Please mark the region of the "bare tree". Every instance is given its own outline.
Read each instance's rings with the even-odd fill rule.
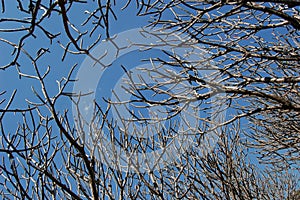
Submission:
[[[5,56],[1,62],[1,77],[16,75],[24,85],[31,85],[31,91],[21,92],[16,82],[2,86],[0,95],[1,161],[0,195],[4,199],[297,199],[299,191],[299,69],[299,44],[300,12],[297,1],[217,1],[184,1],[180,0],[164,1],[129,0],[122,6],[122,12],[128,12],[136,5],[136,16],[149,19],[148,28],[139,29],[140,40],[121,42],[117,36],[111,36],[110,28],[118,17],[117,1],[52,0],[48,1],[36,0],[8,2],[3,0],[1,20],[1,48]],[[92,52],[103,40],[112,46],[115,58],[131,48],[145,52],[160,48],[160,55],[142,60],[146,64],[134,71],[125,63],[118,69],[124,74],[121,86],[112,91],[112,96],[101,101],[93,96],[94,91],[76,89],[76,84],[82,83],[78,61],[84,55],[92,64],[86,68],[92,70],[96,68],[109,69],[112,64],[105,61],[111,50],[102,47],[102,52]],[[46,24],[59,22],[61,26],[54,27]],[[53,60],[60,55],[60,62]],[[125,92],[131,96],[124,99]],[[58,65],[67,65],[61,70]],[[74,19],[74,15],[83,20]],[[90,77],[84,81],[94,80]]]

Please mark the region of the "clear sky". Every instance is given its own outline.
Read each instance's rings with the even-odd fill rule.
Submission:
[[[73,76],[74,78],[78,77],[78,72],[85,67],[90,67],[85,64],[90,64],[89,59],[86,55],[74,55],[68,54],[62,62],[63,51],[58,43],[66,44],[69,40],[64,33],[56,39],[53,40],[53,44],[50,44],[49,40],[43,36],[41,32],[37,30],[36,34],[37,38],[30,37],[25,40],[24,48],[34,56],[40,47],[49,48],[50,53],[43,57],[38,63],[40,70],[45,72],[47,67],[50,66],[51,70],[46,80],[46,86],[50,94],[54,95],[58,92],[57,81],[68,74],[72,66],[77,63],[78,65]],[[141,52],[134,50],[126,53],[114,60],[110,58],[113,62],[111,67],[104,69],[98,65],[94,66],[93,74],[85,80],[87,84],[93,83],[93,78],[101,75],[95,89],[95,98],[102,107],[106,106],[102,98],[112,98],[112,89],[116,88],[116,85],[121,83],[120,79],[124,78],[125,73],[121,66],[122,65],[127,69],[132,69],[143,64],[142,59],[147,59],[163,55],[160,50],[154,50],[145,52]],[[26,99],[33,102],[40,102],[32,92],[32,87],[34,87],[38,93],[42,95],[40,85],[37,80],[30,79],[23,77],[20,79],[14,66],[4,71],[0,71],[0,92],[6,90],[7,94],[0,96],[0,100],[5,97],[7,99],[12,94],[13,90],[17,89],[16,97],[10,109],[17,108],[27,108]],[[115,34],[123,34],[124,32],[140,28],[148,24],[149,16],[141,17],[136,17],[137,9],[134,1],[124,10],[120,9],[125,5],[119,1],[114,8],[117,17],[117,21],[110,17],[109,34],[113,38]],[[75,4],[69,14],[70,21],[81,31],[90,30],[91,24],[81,27],[79,26],[86,18],[82,6],[88,11],[94,10],[95,2],[84,5]],[[60,15],[54,15],[47,19],[42,25],[56,33],[64,31]],[[18,121],[22,117],[19,115],[15,115],[11,113],[6,115],[3,123],[8,132],[14,132],[18,125]],[[11,61],[14,55],[10,56],[12,49],[2,41],[0,41],[0,65],[4,65]],[[0,18],[7,17],[17,18],[22,17],[16,9],[17,3],[8,2],[6,7],[7,11],[4,13],[0,13]],[[97,29],[91,39],[85,37],[84,45],[90,45],[100,34],[102,42],[94,48],[94,52],[99,46],[110,43],[105,41],[106,37],[104,29]],[[20,69],[22,73],[32,74],[34,71],[31,63],[23,54],[18,61],[21,63]],[[72,112],[72,108],[71,101],[66,97],[62,97],[57,103],[56,107],[61,113],[65,108]],[[8,33],[0,32],[0,38],[4,38],[17,43],[20,37],[25,34],[24,32]],[[0,30],[11,28],[20,28],[22,24],[16,24],[8,23],[0,23]],[[69,85],[65,92],[73,92],[73,85]],[[93,103],[89,101],[86,105],[87,111],[90,112],[88,105]],[[1,109],[7,104],[3,103],[0,107]],[[231,114],[230,110],[223,114]],[[100,50],[106,50],[105,45]],[[247,121],[242,120],[242,122],[247,123]]]
[[[37,38],[30,37],[24,41],[24,48],[33,56],[40,47],[49,48],[50,53],[45,56],[38,62],[39,67],[44,73],[48,65],[52,68],[46,79],[46,86],[51,95],[55,95],[58,90],[57,83],[62,77],[67,75],[72,66],[77,63],[78,67],[75,69],[74,78],[78,76],[77,72],[83,67],[85,67],[85,61],[90,58],[84,55],[74,55],[68,54],[62,62],[63,51],[58,43],[66,44],[69,40],[64,33],[56,39],[54,39],[52,44],[43,35],[38,29],[36,33]],[[124,71],[121,67],[122,64],[126,69],[131,69],[143,64],[142,59],[148,59],[151,57],[163,56],[161,52],[157,50],[142,52],[136,50],[132,52],[128,52],[114,60],[110,57],[113,64],[111,67],[104,70],[97,66],[93,75],[97,77],[101,74],[95,93],[96,100],[104,107],[103,97],[107,99],[113,97],[111,92],[121,78],[124,78]],[[39,82],[36,80],[25,78],[19,78],[15,67],[11,67],[4,71],[0,71],[0,89],[8,91],[4,97],[9,98],[13,90],[17,89],[16,97],[11,108],[27,108],[26,100],[33,102],[39,102],[32,90],[32,86],[40,94],[42,94]],[[142,27],[148,24],[149,16],[141,17],[136,16],[137,10],[134,1],[124,10],[121,9],[124,5],[118,2],[114,9],[117,19],[110,18],[109,34],[113,38],[116,34]],[[80,25],[86,19],[86,15],[82,10],[90,11],[94,10],[95,2],[86,4],[74,4],[69,14],[70,22],[76,26],[81,31],[90,30],[91,24],[81,27]],[[63,27],[60,15],[53,15],[42,24],[42,25],[54,33],[63,32]],[[0,64],[4,65],[11,61],[13,57],[11,54],[12,48],[0,41]],[[16,8],[18,3],[10,3],[6,7],[7,12],[1,13],[1,17],[7,17],[18,18],[23,17]],[[31,62],[22,54],[19,60],[20,64],[20,71],[31,75],[34,71]],[[5,123],[13,133],[17,126],[17,115],[10,114],[5,116]],[[65,109],[72,110],[71,103],[66,96],[60,99],[56,105],[57,109],[61,112]],[[8,33],[0,32],[2,38],[6,38],[11,41],[17,43],[20,37],[25,34],[24,32]],[[85,37],[85,45],[91,44],[100,34],[103,41],[106,37],[104,29],[98,29],[91,38]],[[15,24],[9,23],[0,23],[0,29],[13,28],[20,28],[22,24],[14,23]],[[99,46],[106,50],[105,44],[109,42],[102,41],[94,49],[95,52]],[[72,92],[73,84],[66,88],[66,92]],[[85,77],[88,84],[94,80],[90,77]],[[91,104],[90,100],[87,105]],[[0,107],[3,108],[3,103]]]
[[[58,43],[66,44],[69,40],[64,33],[51,43],[37,28],[35,34],[38,38],[30,37],[24,41],[24,49],[34,56],[40,47],[49,48],[50,53],[39,60],[37,64],[41,72],[45,72],[48,65],[51,69],[46,79],[46,87],[50,95],[55,95],[58,91],[57,81],[67,76],[72,66],[77,63],[78,67],[75,70],[73,77],[76,78],[78,70],[85,64],[84,61],[88,58],[84,55],[74,55],[68,54],[62,62],[63,51]],[[112,67],[105,69],[101,69],[97,66],[100,71],[94,71],[97,73],[103,73],[99,80],[95,96],[99,104],[105,106],[103,98],[107,99],[112,97],[112,90],[120,79],[124,77],[125,71],[121,68],[121,64],[127,69],[133,68],[142,64],[141,60],[152,57],[162,56],[162,52],[157,50],[149,51],[145,53],[137,51],[129,52],[114,60]],[[42,95],[40,83],[37,80],[24,77],[20,78],[14,66],[0,72],[0,91],[4,90],[8,92],[0,97],[8,99],[14,90],[17,90],[16,96],[10,108],[27,108],[27,101],[39,103],[39,99],[35,96],[32,90],[33,88],[38,94]],[[125,5],[118,3],[114,8],[117,19],[110,18],[109,34],[113,38],[115,34],[142,27],[148,24],[149,17],[136,17],[137,10],[133,2],[124,10],[120,9]],[[89,30],[92,26],[89,24],[83,28],[79,26],[87,18],[82,10],[93,11],[95,4],[90,4],[74,6],[69,14],[70,22],[76,26],[81,31]],[[22,116],[11,113],[5,115],[3,121],[4,127],[8,133],[14,133],[19,125],[22,121]],[[63,27],[60,15],[53,15],[42,24],[45,28],[50,30],[54,33],[63,32]],[[13,49],[4,42],[0,42],[0,62],[1,66],[5,65],[11,62],[14,57],[11,53]],[[21,74],[35,75],[31,61],[22,53],[19,59]],[[21,15],[17,8],[17,2],[10,2],[6,8],[6,12],[0,14],[2,18],[8,17],[15,18],[23,18],[27,15]],[[20,38],[27,33],[22,32],[8,33],[0,31],[1,37],[17,44]],[[58,111],[62,112],[66,109],[72,111],[71,101],[67,97],[63,97],[57,102],[56,107]],[[99,28],[90,39],[86,37],[85,44],[91,43],[101,34],[102,41],[106,39],[105,31]],[[6,23],[0,23],[0,29],[8,29],[6,28],[16,29],[21,28],[21,24],[8,22]],[[66,89],[66,92],[72,92],[74,86],[70,84]],[[3,108],[7,104],[3,103],[0,108]],[[105,44],[105,40],[99,44]]]

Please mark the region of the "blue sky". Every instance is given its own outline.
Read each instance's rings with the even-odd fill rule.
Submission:
[[[68,74],[72,66],[77,63],[78,65],[73,76],[75,78],[78,69],[86,57],[85,55],[74,55],[68,54],[63,62],[62,57],[63,51],[58,42],[65,44],[69,41],[66,37],[64,33],[51,43],[38,29],[35,33],[37,38],[30,37],[25,40],[23,48],[35,57],[37,50],[42,47],[49,48],[50,53],[43,57],[38,62],[38,68],[44,73],[49,65],[51,67],[51,71],[45,80],[47,89],[51,96],[55,95],[58,90],[57,81]],[[39,103],[39,99],[33,94],[32,87],[42,96],[40,83],[36,80],[22,77],[21,80],[14,66],[0,72],[0,91],[5,90],[8,92],[0,98],[8,99],[14,90],[17,90],[16,96],[10,108],[27,108],[27,101]],[[149,58],[149,50],[147,54],[138,56],[133,52],[125,55],[115,62],[113,67],[105,71],[107,79],[101,79],[98,86],[96,98],[102,100],[102,97],[109,98],[111,90],[118,78],[117,73],[120,77],[124,72],[119,64],[123,64],[127,68],[133,67],[139,63],[142,58]],[[114,8],[117,15],[118,20],[110,19],[110,33],[112,37],[115,34],[128,30],[141,27],[147,24],[148,17],[136,17],[137,10],[133,4],[121,12],[122,4],[119,4]],[[3,120],[4,128],[8,134],[14,133],[22,121],[22,116],[11,113],[7,113]],[[62,32],[63,28],[60,16],[52,14],[51,18],[46,20],[42,25],[54,33]],[[0,47],[1,51],[0,58],[0,62],[1,66],[8,64],[14,57],[11,53],[13,48],[0,41]],[[76,4],[71,11],[69,17],[71,23],[75,24],[80,28],[79,24],[83,22],[86,17],[82,12],[81,4],[76,9]],[[35,75],[31,61],[22,53],[18,61],[21,65],[19,69],[23,74]],[[17,3],[9,3],[6,8],[6,13],[0,13],[1,17],[6,17],[19,18],[23,17],[16,8]],[[72,110],[71,103],[67,96],[59,99],[56,105],[57,110],[62,112],[66,109]],[[22,32],[13,33],[6,33],[0,32],[1,37],[15,43],[26,33]],[[98,29],[93,36],[92,39],[86,38],[87,43],[91,42],[102,33],[102,40],[106,39],[104,29]],[[0,29],[13,28],[20,28],[21,24],[4,23],[0,23]],[[95,5],[93,4],[86,4],[84,9],[92,11]],[[69,85],[65,92],[72,92],[73,85]],[[88,25],[81,30],[83,31],[92,27]],[[112,75],[116,79],[108,78]],[[0,108],[4,108],[6,101]],[[102,96],[103,90],[107,92]]]
[[[58,46],[58,41],[65,45],[69,41],[64,33],[53,41],[52,46],[46,37],[37,30],[36,33],[38,39],[31,37],[25,40],[24,48],[33,56],[40,47],[49,48],[50,53],[45,56],[38,62],[39,68],[42,72],[46,71],[47,66],[51,67],[50,73],[46,80],[46,86],[51,96],[58,92],[57,85],[57,81],[68,74],[70,69],[74,64],[78,64],[73,77],[75,78],[77,71],[84,62],[86,55],[74,55],[68,54],[64,60],[61,60],[63,52],[62,48]],[[5,71],[0,71],[0,82],[1,90],[7,90],[6,99],[10,96],[13,90],[17,88],[17,95],[11,107],[12,108],[27,108],[26,99],[33,102],[40,102],[33,93],[31,88],[34,87],[39,94],[42,94],[39,82],[36,80],[25,78],[19,78],[15,67],[11,67]],[[112,67],[106,70],[98,85],[96,93],[96,99],[103,103],[102,98],[110,98],[111,91],[117,81],[124,73],[120,65],[122,65],[129,69],[137,65],[142,64],[141,59],[146,59],[150,56],[162,55],[160,51],[148,51],[145,53],[131,52],[119,58],[114,62]],[[119,3],[113,8],[117,16],[117,21],[110,17],[110,27],[109,29],[111,37],[115,34],[128,30],[141,27],[148,24],[149,17],[136,17],[137,9],[133,1],[125,10],[121,10],[123,4]],[[93,11],[95,4],[75,4],[69,14],[70,21],[81,31],[89,30],[92,27],[90,23],[84,27],[78,26],[86,19],[86,15],[82,11],[84,6],[84,10]],[[42,24],[54,33],[62,32],[63,28],[60,15],[53,15]],[[11,48],[1,42],[0,44],[1,52],[0,59],[0,64],[7,64],[14,56],[10,56]],[[19,60],[21,65],[20,69],[22,73],[32,74],[34,71],[31,62],[22,54]],[[4,119],[6,127],[12,127],[7,130],[14,132],[17,127],[17,116],[13,114],[7,114]],[[63,97],[58,102],[56,106],[60,112],[67,108],[71,111],[71,103],[67,97]],[[7,14],[11,17],[21,17],[16,8],[16,3],[11,3],[6,7],[7,12],[0,17]],[[2,37],[17,43],[20,36],[26,34],[22,32],[13,34],[1,33]],[[87,45],[92,42],[101,34],[104,41],[106,32],[102,29],[98,29],[90,39],[86,37],[85,44]],[[66,92],[72,92],[72,85],[66,88]],[[20,26],[8,24],[6,25],[17,29]],[[7,27],[4,22],[4,25],[0,24],[2,29]],[[5,104],[0,105],[1,109]]]
[[[57,39],[54,40],[51,46],[49,40],[42,35],[40,31],[36,31],[37,39],[30,37],[26,39],[24,48],[34,56],[40,47],[48,48],[49,46],[50,53],[38,61],[39,69],[44,72],[49,64],[51,71],[49,75],[46,79],[46,86],[51,95],[55,95],[58,90],[56,81],[67,75],[72,66],[77,62],[79,67],[87,56],[83,55],[67,55],[64,61],[61,60],[63,52],[62,48],[57,44],[58,40],[65,45],[68,41],[64,33]],[[38,93],[42,95],[40,84],[37,80],[30,79],[22,77],[20,80],[15,67],[11,67],[4,71],[0,71],[0,91],[6,90],[8,92],[0,98],[6,98],[7,100],[0,107],[0,108],[4,108],[13,90],[17,89],[17,94],[10,108],[26,108],[27,106],[25,99],[27,99],[33,102],[40,102],[33,93],[31,88],[34,87]],[[123,5],[119,3],[115,8],[118,20],[110,19],[110,30],[111,36],[115,34],[129,29],[141,27],[147,23],[144,18],[135,16],[137,11],[131,4],[126,10],[122,11],[120,9]],[[22,121],[22,116],[11,113],[7,113],[4,118],[3,123],[6,134],[10,134],[14,133]],[[60,32],[63,30],[61,19],[59,15],[53,15],[42,24],[51,30],[55,33]],[[11,55],[12,48],[4,43],[0,41],[0,65],[3,66],[10,62],[14,58]],[[16,8],[17,5],[15,1],[13,2],[6,3],[6,13],[0,13],[0,18],[7,17],[18,18],[23,17]],[[74,9],[70,13],[69,18],[73,24],[80,25],[87,16],[82,16],[82,4],[78,5],[76,10],[76,3]],[[22,54],[19,59],[20,65],[21,73],[34,74],[34,71],[31,62]],[[18,39],[27,33],[8,33],[0,32],[0,37],[16,43],[18,43]],[[71,111],[72,109],[70,101],[67,97],[63,97],[58,102],[56,106],[61,113],[66,108]],[[19,28],[22,24],[0,23],[0,29],[13,28]],[[102,34],[102,39],[105,39],[105,31],[102,29],[98,29],[94,34],[93,39],[97,38],[99,34]],[[108,85],[112,84],[113,79],[109,79],[101,82],[102,87]],[[92,11],[94,8],[95,4],[86,4],[84,9]],[[71,85],[65,90],[68,92],[72,92],[73,86]],[[128,62],[123,65],[130,65],[134,62]],[[1,156],[5,157],[8,162],[7,155],[3,154]],[[120,67],[116,72],[123,72]],[[61,159],[56,157],[58,164]],[[91,26],[83,27],[89,29]],[[132,57],[126,60],[131,61]],[[75,79],[77,68],[74,74]],[[86,41],[92,41],[87,38]],[[56,132],[54,128],[54,134]]]
[[[37,39],[30,37],[25,40],[23,48],[33,55],[35,55],[37,50],[41,47],[50,48],[50,53],[43,57],[39,62],[39,69],[44,72],[49,64],[51,71],[46,80],[50,93],[55,94],[57,91],[57,85],[56,81],[67,75],[71,67],[77,62],[79,67],[85,58],[85,55],[75,55],[68,54],[63,62],[61,60],[63,52],[62,48],[58,45],[58,41],[65,45],[68,41],[64,33],[52,42],[54,43],[51,46],[48,39],[38,30],[34,33],[38,36]],[[20,80],[15,67],[11,67],[4,71],[0,71],[0,78],[1,90],[5,90],[8,92],[3,97],[8,98],[14,89],[17,89],[16,97],[11,108],[26,107],[27,103],[23,100],[28,99],[34,102],[37,101],[31,90],[32,85],[39,91],[40,86],[37,80],[28,79],[23,77]],[[125,10],[121,11],[123,4],[119,3],[115,8],[118,20],[110,19],[110,32],[111,36],[117,33],[133,28],[141,27],[147,23],[143,17],[136,17],[136,10],[133,3]],[[86,19],[86,15],[83,14],[83,9],[92,11],[96,4],[75,4],[69,15],[70,21],[78,27]],[[46,20],[42,25],[55,33],[61,32],[63,28],[60,16],[52,14],[51,18]],[[8,45],[3,42],[0,42],[1,53],[0,56],[0,65],[2,66],[10,63],[14,56],[10,55],[13,49]],[[7,17],[18,18],[23,17],[17,9],[17,2],[11,2],[6,4],[6,12],[0,14],[0,17]],[[31,74],[34,72],[31,62],[22,53],[19,60],[21,65],[20,70],[24,73]],[[24,32],[10,33],[0,32],[1,37],[15,43],[18,43],[19,38],[25,34]],[[6,22],[8,23],[0,23],[0,29],[13,28],[20,28],[21,24]],[[100,34],[102,35],[102,39],[105,39],[105,31],[102,29],[98,29],[93,36],[93,39],[86,38],[86,44],[94,40]],[[88,24],[82,31],[91,27]],[[13,119],[5,117],[9,122]],[[68,90],[73,90],[70,86]],[[62,109],[66,106],[63,104]],[[1,108],[6,104],[2,104]]]
[[[24,48],[28,50],[31,54],[35,54],[39,47],[50,47],[51,53],[42,58],[39,63],[40,70],[44,72],[49,64],[51,71],[46,80],[46,86],[51,95],[57,94],[57,83],[56,81],[67,75],[71,67],[76,63],[78,64],[73,77],[76,77],[76,72],[87,57],[84,55],[74,55],[68,54],[63,62],[61,58],[63,51],[58,44],[58,39],[61,43],[66,44],[68,40],[64,33],[50,45],[50,41],[42,35],[40,31],[37,31],[38,40],[32,37],[26,39]],[[14,66],[4,71],[0,71],[0,92],[7,89],[7,93],[2,97],[9,98],[13,90],[17,88],[17,96],[10,108],[25,108],[27,105],[25,99],[35,102],[39,102],[32,92],[31,87],[33,86],[41,95],[40,86],[37,80],[24,78],[20,79]],[[109,98],[111,95],[111,90],[115,85],[118,80],[124,73],[120,65],[124,65],[127,69],[131,68],[142,63],[140,59],[146,59],[150,56],[162,55],[160,51],[149,51],[145,54],[140,52],[132,52],[122,56],[115,61],[112,67],[104,71],[103,77],[99,82],[96,93],[96,99],[103,102],[102,97]],[[110,18],[110,36],[130,29],[139,28],[148,24],[149,17],[136,17],[137,10],[134,0],[126,9],[122,11],[123,4],[118,2],[117,6],[113,7],[118,19]],[[86,17],[82,12],[82,4],[75,5],[70,13],[69,18],[71,22],[79,27]],[[62,23],[59,15],[54,15],[43,24],[43,25],[51,30],[55,33],[62,31],[63,29]],[[5,65],[13,58],[10,54],[12,49],[7,45],[0,41],[0,65]],[[14,132],[18,125],[17,120],[21,118],[11,113],[6,115],[4,119],[4,123],[5,127],[8,132]],[[0,17],[22,17],[16,9],[16,3],[8,3],[6,8],[8,12],[1,13]],[[32,63],[23,55],[19,58],[21,65],[20,69],[24,73],[33,73]],[[67,108],[71,111],[72,109],[70,101],[67,97],[63,97],[58,102],[57,106],[58,110],[62,111]],[[18,42],[19,37],[26,33],[15,33],[13,34],[0,32],[0,38],[6,38],[11,41]],[[98,29],[90,40],[87,36],[85,44],[91,43],[100,33],[102,36],[102,40],[106,39],[104,30]],[[8,23],[0,23],[0,30],[8,27],[15,28],[19,27]],[[90,11],[94,9],[95,3],[84,5],[85,9]],[[90,23],[86,26],[81,28],[81,31],[92,28]],[[71,93],[73,88],[71,84],[65,91]],[[0,106],[0,108],[4,108],[5,103]],[[246,126],[247,121],[242,120]],[[227,114],[232,114],[229,110]]]

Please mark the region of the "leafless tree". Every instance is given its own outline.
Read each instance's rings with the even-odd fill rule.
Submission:
[[[299,101],[299,41],[300,17],[299,2],[295,0],[284,1],[206,0],[146,0],[129,0],[125,3],[107,0],[90,1],[78,0],[20,1],[10,2],[1,0],[2,13],[0,23],[2,60],[0,77],[19,77],[19,83],[31,86],[30,90],[22,91],[16,82],[1,84],[0,102],[1,154],[0,196],[4,199],[299,199],[299,116],[300,112]],[[95,98],[89,101],[88,118],[81,104],[91,97],[94,91],[73,90],[81,80],[75,75],[80,69],[78,62],[85,56],[94,63],[87,68],[109,69],[111,63],[105,63],[108,50],[104,49],[101,55],[92,52],[104,40],[114,47],[116,57],[125,50],[134,47],[145,52],[155,49],[161,49],[160,55],[142,61],[147,64],[135,71],[129,69],[125,62],[119,69],[124,75],[121,89],[132,97],[124,100],[118,90],[112,90],[112,97],[102,101]],[[149,21],[147,28],[139,29],[146,42],[130,41],[121,47],[118,43],[118,37],[111,35],[111,25],[118,20],[118,12],[131,12],[134,7],[137,17],[143,17]],[[156,43],[148,42],[151,37]],[[121,11],[118,4],[124,4]]]

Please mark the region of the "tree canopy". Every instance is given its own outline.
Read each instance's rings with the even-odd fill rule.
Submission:
[[[300,3],[295,0],[250,1],[238,0],[129,0],[125,2],[106,0],[91,1],[79,0],[34,0],[9,2],[1,0],[2,13],[0,19],[1,76],[0,101],[0,171],[0,194],[3,199],[294,199],[299,197],[300,99],[299,93],[300,71],[299,67],[300,55]],[[127,27],[126,20],[140,20],[144,23],[142,27]],[[119,33],[113,27],[125,25]],[[106,86],[113,83],[112,90]]]

